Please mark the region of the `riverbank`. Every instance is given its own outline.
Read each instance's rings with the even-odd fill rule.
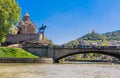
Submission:
[[[39,58],[39,57],[32,54],[20,48],[16,48],[6,47],[0,47],[0,58]]]
[[[43,64],[41,63],[46,64],[53,64],[53,59],[51,58],[0,58],[0,63],[40,63]]]
[[[20,48],[16,48],[6,47],[0,47],[0,63],[53,63],[53,59],[51,58],[42,58],[34,55],[29,52],[26,51]]]

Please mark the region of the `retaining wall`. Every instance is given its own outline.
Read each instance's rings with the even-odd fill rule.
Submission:
[[[45,59],[41,58],[0,58],[0,63],[53,63],[53,60],[50,58],[43,58]]]

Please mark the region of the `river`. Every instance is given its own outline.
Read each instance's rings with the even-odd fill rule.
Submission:
[[[10,63],[6,64],[2,63],[0,65],[0,78],[120,78],[120,65],[110,64],[33,64],[29,63],[25,64],[14,63]]]

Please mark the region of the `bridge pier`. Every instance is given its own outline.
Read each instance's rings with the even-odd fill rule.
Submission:
[[[53,58],[49,58],[46,57],[42,58],[41,59],[41,63],[46,64],[53,64],[54,63]]]
[[[50,47],[48,47],[47,56],[49,58],[53,58],[53,49],[50,45]]]
[[[59,60],[53,60],[54,63],[59,63]]]
[[[29,44],[22,45],[22,48],[27,51],[35,55],[40,57],[40,62],[43,63],[50,63],[50,64],[54,62],[53,59],[53,48],[50,46],[43,46],[35,44],[31,44],[27,43]]]

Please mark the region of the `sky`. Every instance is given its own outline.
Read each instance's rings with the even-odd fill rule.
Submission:
[[[120,30],[120,0],[16,0],[19,5],[21,8],[21,20],[23,16],[27,11],[29,14],[31,19],[35,24],[37,28],[41,27],[42,24],[48,25],[45,31],[45,34],[47,38],[52,40],[55,44],[63,44],[76,39],[94,30],[98,33],[102,33],[109,32],[113,31]]]

